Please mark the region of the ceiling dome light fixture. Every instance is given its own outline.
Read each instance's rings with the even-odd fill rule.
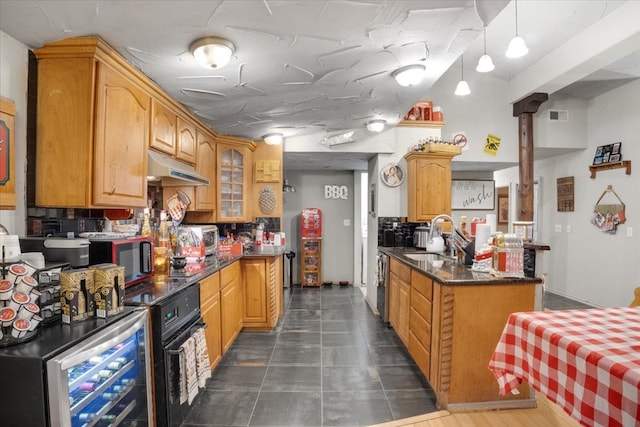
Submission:
[[[205,37],[192,43],[190,47],[190,51],[194,57],[197,63],[206,68],[213,69],[223,68],[230,60],[235,49],[234,45],[230,41],[216,37]]]
[[[483,73],[489,72],[495,69],[492,59],[486,52],[486,26],[483,30],[484,44],[484,53],[479,59],[478,63],[476,67],[476,71]]]
[[[366,123],[366,127],[368,131],[377,133],[382,131],[387,123],[386,120],[378,119],[374,120],[372,120]]]
[[[280,133],[271,133],[263,136],[262,138],[265,143],[269,145],[278,145],[282,144],[283,140],[283,135]]]
[[[455,91],[454,94],[458,96],[465,96],[470,94],[471,93],[470,88],[468,84],[464,79],[464,68],[463,55],[461,55],[461,79],[458,83]]]
[[[515,17],[516,31],[516,35],[510,42],[508,46],[507,50],[505,54],[507,58],[518,58],[524,56],[528,53],[528,49],[523,38],[518,35],[518,29],[517,0],[515,0]]]
[[[420,83],[424,77],[426,66],[418,64],[414,64],[412,65],[406,66],[394,71],[392,75],[396,80],[399,85],[407,87],[414,86]]]

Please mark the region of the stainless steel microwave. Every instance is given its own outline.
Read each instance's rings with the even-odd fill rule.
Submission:
[[[150,237],[132,237],[121,239],[90,239],[89,252],[89,262],[91,265],[103,263],[112,263],[125,267],[125,286],[130,286],[152,277],[153,273],[153,243]]]
[[[177,231],[179,252],[180,252],[185,244],[189,246],[202,246],[204,249],[204,256],[216,256],[219,238],[219,231],[217,225],[207,224],[191,224],[179,226]]]

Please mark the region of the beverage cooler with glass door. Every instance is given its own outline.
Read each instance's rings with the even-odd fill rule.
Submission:
[[[41,425],[46,426],[153,426],[153,411],[150,380],[151,372],[149,357],[150,342],[148,313],[146,309],[130,310],[114,319],[93,319],[69,325],[59,324],[42,330],[34,340],[10,348],[0,349],[0,373],[5,392],[0,400],[0,425],[7,426]]]

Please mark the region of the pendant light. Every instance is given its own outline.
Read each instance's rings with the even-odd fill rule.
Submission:
[[[493,63],[492,59],[486,52],[486,27],[483,28],[484,48],[484,53],[479,59],[476,69],[477,72],[485,73],[494,70],[495,67]]]
[[[470,94],[471,93],[470,88],[468,84],[464,79],[464,68],[463,55],[461,55],[461,79],[458,83],[455,91],[454,94],[460,96],[465,96]]]
[[[524,56],[528,53],[528,49],[523,38],[518,35],[518,23],[517,0],[514,0],[515,4],[515,13],[516,35],[510,42],[508,46],[507,50],[505,54],[507,58],[518,58]]]

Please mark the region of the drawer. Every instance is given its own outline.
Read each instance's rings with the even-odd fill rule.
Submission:
[[[414,270],[412,270],[411,275],[411,280],[412,288],[414,289],[430,301],[432,301],[433,287],[433,280],[422,274],[421,274]]]
[[[411,300],[410,305],[412,309],[416,310],[417,313],[424,318],[426,322],[431,323],[432,315],[432,305],[431,301],[426,298],[421,294],[413,289],[411,291]]]
[[[398,277],[402,281],[406,283],[410,283],[411,277],[411,268],[408,266],[398,261],[391,257],[390,262],[390,272]]]
[[[216,272],[211,275],[205,278],[200,281],[200,297],[201,303],[206,301],[219,292],[220,288],[220,272]]]
[[[430,380],[430,353],[419,341],[416,335],[411,332],[409,334],[409,351],[416,364],[427,379]]]
[[[426,348],[431,348],[431,325],[428,323],[412,308],[410,311],[409,328],[411,333],[413,333],[422,345]]]
[[[235,261],[234,263],[220,270],[220,287],[221,289],[225,287],[234,281],[237,277],[241,277],[241,265],[240,261]]]

